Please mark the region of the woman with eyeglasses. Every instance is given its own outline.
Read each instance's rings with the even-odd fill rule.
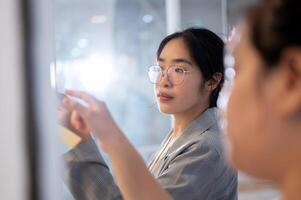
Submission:
[[[86,102],[86,107],[68,98],[63,99],[64,104],[72,114],[70,127],[83,138],[83,142],[65,155],[66,167],[65,179],[75,199],[128,199],[132,200],[161,199],[212,200],[216,199],[230,200],[237,199],[237,173],[226,164],[221,138],[221,132],[218,121],[217,112],[217,99],[224,81],[223,49],[224,43],[217,35],[206,29],[191,28],[168,36],[161,43],[157,52],[157,65],[149,68],[149,78],[154,85],[159,111],[172,117],[172,127],[149,166],[147,167],[142,159],[113,120],[104,102],[102,102],[83,92],[67,91],[66,95],[78,98]],[[95,144],[90,135],[91,131],[96,134],[101,145],[101,149],[109,156],[118,187],[114,183],[113,179],[106,165],[100,156]]]

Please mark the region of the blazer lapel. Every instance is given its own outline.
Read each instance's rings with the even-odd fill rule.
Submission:
[[[168,150],[166,155],[163,159],[159,161],[158,172],[157,176],[158,175],[162,173],[164,169],[168,166],[170,160],[171,160],[181,153],[181,152],[193,143],[197,141],[201,134],[208,130],[209,129],[217,123],[218,123],[217,116],[217,109],[215,108],[209,108],[201,115],[190,124],[176,140]]]

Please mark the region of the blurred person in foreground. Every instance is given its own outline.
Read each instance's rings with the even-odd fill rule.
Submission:
[[[247,20],[241,25],[240,33],[232,44],[235,61],[236,76],[234,82],[232,93],[230,97],[227,110],[228,132],[228,138],[230,146],[230,160],[235,167],[254,176],[271,180],[279,186],[282,191],[284,200],[301,200],[301,194],[301,30],[300,26],[301,12],[300,0],[267,0],[250,10],[247,16]]]

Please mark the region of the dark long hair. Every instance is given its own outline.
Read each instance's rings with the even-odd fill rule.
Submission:
[[[259,52],[260,55],[264,61],[267,69],[271,69],[275,67],[281,57],[282,52],[289,47],[301,47],[301,30],[300,26],[301,12],[301,5],[300,0],[263,0],[262,2],[249,10],[247,17],[248,22],[250,26],[250,35],[251,41],[254,46]]]
[[[215,90],[211,92],[210,99],[210,107],[217,107],[217,101],[219,94],[224,82],[224,67],[223,56],[224,44],[222,40],[214,33],[204,28],[188,28],[188,29],[178,32],[172,34],[163,39],[163,41],[161,42],[157,51],[157,59],[158,59],[163,49],[167,43],[173,39],[179,38],[183,38],[184,41],[189,51],[191,56],[194,60],[201,71],[203,76],[206,81],[211,80],[217,73],[221,74],[221,80]]]

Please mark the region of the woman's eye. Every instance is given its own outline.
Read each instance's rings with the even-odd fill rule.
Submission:
[[[180,73],[184,73],[184,69],[180,68],[175,68],[175,72]]]

